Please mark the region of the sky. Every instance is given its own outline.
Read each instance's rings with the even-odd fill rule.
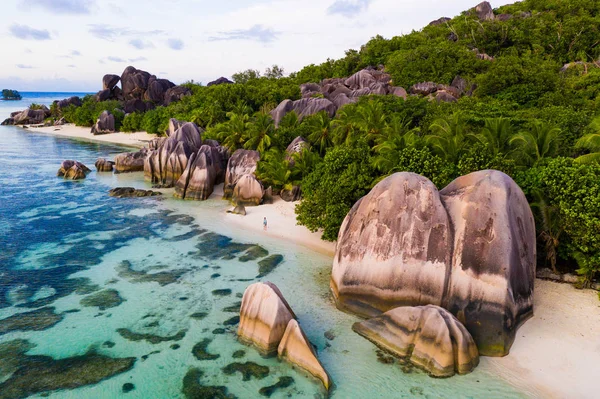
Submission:
[[[431,21],[443,16],[453,17],[478,4],[476,0],[169,0],[2,0],[2,23],[0,29],[0,46],[4,55],[0,58],[0,88],[11,88],[23,91],[99,91],[103,74],[112,73],[120,75],[127,66],[131,65],[179,84],[191,80],[206,83],[221,76],[229,77],[234,73],[248,69],[264,70],[275,64],[284,68],[286,74],[296,71],[309,64],[342,57],[346,49],[358,49],[372,37],[378,34],[388,38],[421,29]],[[497,7],[514,1],[493,1],[492,6]]]

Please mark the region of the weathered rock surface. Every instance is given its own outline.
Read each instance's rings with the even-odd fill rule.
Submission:
[[[58,108],[61,109],[68,107],[70,105],[74,105],[72,106],[78,107],[82,105],[82,100],[77,96],[72,96],[72,97],[65,99],[59,101],[59,100],[54,101],[54,103],[56,103]]]
[[[98,172],[112,172],[115,163],[112,161],[107,160],[103,158],[98,158],[96,162],[95,161],[95,166]]]
[[[534,219],[524,194],[517,184],[507,175],[498,171],[486,170],[459,177],[440,192],[442,200],[449,214],[453,227],[453,256],[447,288],[448,294],[444,307],[456,315],[471,333],[482,355],[501,356],[508,354],[518,327],[533,315],[533,295],[536,261],[536,236]]]
[[[227,168],[225,172],[224,197],[227,198],[231,198],[235,187],[242,176],[247,175],[253,175],[256,170],[258,161],[260,160],[260,155],[258,151],[237,149],[229,159],[227,164]]]
[[[165,186],[174,186],[186,169],[188,165],[188,161],[193,153],[197,151],[202,146],[201,131],[194,123],[184,123],[168,138],[158,143],[159,147],[155,150],[151,150],[143,165],[145,177],[153,182]],[[175,125],[178,121],[171,122]]]
[[[144,163],[148,153],[147,149],[144,148],[137,152],[125,153],[117,154],[114,159],[115,164],[114,168],[118,173],[135,172],[144,170]]]
[[[331,383],[330,377],[318,359],[313,347],[295,319],[291,319],[288,323],[284,334],[278,347],[278,356],[283,359],[302,368],[320,380],[321,380],[325,388],[329,390]]]
[[[280,195],[283,200],[287,202],[292,202],[299,201],[301,198],[301,190],[300,186],[293,186],[291,190],[287,190],[285,189],[281,190]]]
[[[109,112],[105,110],[101,114],[96,123],[92,128],[91,131],[92,134],[97,135],[111,133],[115,133],[115,121],[114,116]]]
[[[241,177],[236,184],[232,196],[232,201],[237,204],[241,204],[247,206],[260,205],[263,197],[264,190],[262,184],[257,180],[253,174],[246,174]]]
[[[217,79],[208,83],[207,86],[208,87],[215,85],[227,84],[231,84],[235,83],[225,77],[221,77]]]
[[[216,148],[206,145],[202,145],[196,153],[193,153],[187,163],[186,169],[178,180],[175,186],[175,196],[183,199],[204,200],[208,199],[213,192],[220,163],[219,159],[220,155]]]
[[[82,163],[72,160],[66,160],[62,162],[57,174],[58,177],[63,177],[66,179],[74,180],[85,179],[87,174],[92,171]]]
[[[256,283],[249,286],[245,291],[242,300],[238,333],[240,340],[255,345],[263,354],[272,354],[276,352],[283,336],[289,321],[296,318],[296,316],[278,288],[270,282],[264,283]]]
[[[184,96],[192,93],[188,88],[181,86],[177,86],[172,82],[166,79],[160,79],[155,76],[145,71],[129,66],[123,72],[121,76],[122,94],[123,99],[128,102],[135,100],[145,100],[148,104],[161,105],[168,105],[172,102],[180,100]],[[140,107],[138,102],[138,108]]]
[[[45,106],[43,106],[39,109],[32,109],[34,110],[28,108],[22,111],[16,113],[12,113],[11,116],[14,125],[21,125],[38,124],[43,123],[46,118],[50,116],[50,110]]]
[[[429,26],[437,26],[442,25],[451,20],[451,18],[446,17],[442,17],[429,23]]]
[[[162,193],[150,190],[136,189],[132,187],[119,187],[109,190],[109,196],[114,197],[120,198],[143,197],[158,196],[162,195]]]
[[[104,74],[102,81],[103,85],[102,86],[103,90],[110,90],[114,89],[121,79],[120,76],[112,74],[106,74],[105,76]]]
[[[452,377],[455,373],[466,374],[472,371],[479,363],[479,356],[477,347],[467,329],[448,311],[438,306],[429,305],[416,307],[398,307],[376,317],[353,325],[353,330],[385,350],[412,363],[428,372],[433,377]]]
[[[226,213],[230,213],[239,215],[246,216],[246,210],[244,206],[244,205],[239,204],[231,210],[226,211],[228,212]]]
[[[486,1],[483,2],[479,4],[473,9],[479,20],[484,21],[489,21],[494,20],[495,16],[494,15],[493,9],[490,3]]]
[[[466,326],[477,344],[481,354],[495,356],[507,354],[520,324],[533,314],[533,285],[535,274],[536,239],[533,217],[523,193],[510,177],[498,171],[481,171],[459,178],[439,193],[429,180],[411,173],[397,173],[385,179],[354,205],[341,227],[332,271],[331,286],[338,307],[368,316],[373,316],[399,306],[437,305],[449,310]]]

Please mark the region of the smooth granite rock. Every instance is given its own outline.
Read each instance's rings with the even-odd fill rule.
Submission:
[[[260,205],[263,197],[264,190],[262,184],[251,174],[247,174],[240,177],[234,189],[232,196],[232,201],[237,204],[241,204],[247,206],[253,206]]]
[[[258,161],[260,160],[260,155],[258,151],[238,149],[229,159],[225,173],[224,196],[226,198],[231,198],[235,187],[242,176],[247,175],[253,175],[256,170]]]
[[[266,283],[256,283],[249,286],[245,291],[242,300],[240,312],[240,320],[237,333],[241,341],[255,345],[263,354],[272,354],[276,352],[290,320],[297,318],[291,308],[276,285],[267,281]]]
[[[97,135],[111,133],[115,133],[115,121],[114,116],[109,112],[105,110],[101,114],[96,123],[92,128],[91,131],[92,134]]]
[[[96,162],[95,161],[95,166],[98,172],[112,172],[115,163],[112,161],[107,160],[104,158],[98,158]]]
[[[72,160],[66,160],[62,162],[57,174],[58,177],[64,177],[65,179],[74,180],[85,179],[87,174],[92,171],[82,163]]]
[[[144,148],[137,152],[117,154],[114,158],[115,165],[114,168],[118,173],[135,172],[144,170],[144,163],[148,153],[147,149]]]
[[[479,363],[479,356],[477,347],[467,329],[448,311],[437,306],[428,305],[415,307],[398,307],[374,318],[353,324],[353,330],[387,351],[410,362],[428,372],[432,377],[450,377],[456,374],[469,374]]]

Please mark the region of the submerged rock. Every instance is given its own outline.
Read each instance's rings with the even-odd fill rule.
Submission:
[[[279,290],[274,284],[269,282],[265,283],[256,283],[251,285],[245,290],[240,311],[240,321],[237,333],[241,341],[255,345],[263,354],[272,354],[276,352],[287,325],[291,319],[295,319],[295,315]]]
[[[111,172],[113,171],[114,163],[113,161],[110,161],[103,158],[98,158],[96,162],[95,161],[95,166],[98,172]]]
[[[215,360],[221,356],[218,354],[212,354],[207,351],[207,347],[212,341],[211,339],[205,338],[194,346],[192,349],[192,353],[196,359],[201,360]]]
[[[269,274],[284,260],[283,256],[279,254],[274,254],[265,258],[258,262],[259,268],[259,273],[257,279],[263,277]]]
[[[197,368],[191,368],[186,374],[183,380],[183,385],[182,392],[187,399],[199,399],[203,398],[218,399],[235,399],[235,396],[227,393],[227,387],[223,386],[205,386],[200,383],[200,379],[204,376],[204,372]]]
[[[87,307],[97,307],[101,310],[105,310],[111,308],[119,306],[123,301],[119,294],[117,290],[111,289],[107,289],[90,295],[84,298],[80,301],[81,305]]]
[[[224,374],[228,375],[232,375],[238,372],[242,374],[243,381],[250,381],[252,377],[258,380],[263,379],[269,375],[269,368],[252,362],[238,363],[237,362],[228,365],[222,369]]]
[[[64,177],[65,179],[76,180],[85,179],[87,174],[92,171],[82,163],[72,160],[66,160],[61,163],[61,167],[59,169],[57,173],[57,177]]]
[[[120,328],[116,330],[123,338],[133,342],[146,341],[152,344],[158,344],[164,342],[175,341],[179,341],[185,337],[187,331],[182,330],[175,334],[171,336],[161,336],[153,334],[145,333],[137,333],[125,328]]]
[[[344,220],[339,233],[331,280],[331,287],[338,307],[366,316],[374,316],[400,306],[437,305],[449,310],[464,324],[473,337],[482,355],[501,356],[508,353],[517,329],[533,313],[533,286],[535,274],[536,240],[533,216],[523,193],[510,177],[498,171],[482,171],[458,178],[440,193],[428,179],[411,173],[397,173],[385,179],[374,187],[369,194],[357,202]]]
[[[329,390],[331,383],[330,378],[318,359],[316,354],[311,344],[295,319],[291,319],[288,323],[284,334],[278,348],[278,356],[299,367],[307,371],[321,381],[326,389]]]
[[[428,305],[416,307],[402,307],[396,308],[374,318],[353,324],[353,330],[387,351],[416,365],[435,377],[449,377],[455,374],[466,374],[472,371],[479,363],[478,348],[467,330],[450,312],[437,306]]]
[[[52,327],[64,319],[64,315],[55,313],[55,307],[45,307],[28,312],[18,313],[0,320],[0,336],[4,334],[16,331],[42,331]]]
[[[155,191],[150,190],[136,189],[132,187],[119,187],[109,190],[109,196],[114,197],[120,198],[141,197],[159,196],[163,194],[162,193]]]
[[[286,388],[290,386],[294,383],[294,379],[288,376],[284,376],[279,378],[278,382],[272,385],[264,387],[259,390],[259,394],[266,397],[271,397],[274,393],[280,389]]]

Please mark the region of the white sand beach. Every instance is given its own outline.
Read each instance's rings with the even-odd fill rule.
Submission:
[[[156,137],[156,135],[143,132],[126,133],[122,132],[111,133],[102,135],[92,135],[89,128],[76,126],[72,124],[67,124],[61,126],[39,127],[28,127],[26,130],[38,133],[51,134],[57,136],[66,137],[78,140],[116,144],[138,148],[146,146],[149,141]]]
[[[600,365],[600,302],[597,292],[592,290],[579,290],[570,285],[536,279],[534,316],[518,330],[516,339],[508,356],[501,358],[482,357],[479,367],[502,378],[529,396],[544,398],[592,398],[598,396],[598,380]],[[232,207],[224,201],[222,210],[224,222],[233,225],[250,233],[262,234],[294,242],[325,254],[333,256],[336,244],[320,240],[319,232],[313,233],[304,227],[296,224],[295,203],[288,203],[277,197],[273,204],[246,208],[247,215],[243,216],[225,213]],[[88,129],[68,125],[60,128],[36,128],[35,131],[65,137],[140,147],[155,136],[144,133],[118,133],[92,137]],[[212,198],[222,198],[222,184],[215,188]],[[268,230],[264,233],[262,221],[265,216],[268,221]],[[169,196],[170,190],[163,190]],[[500,391],[497,397],[503,397]]]

